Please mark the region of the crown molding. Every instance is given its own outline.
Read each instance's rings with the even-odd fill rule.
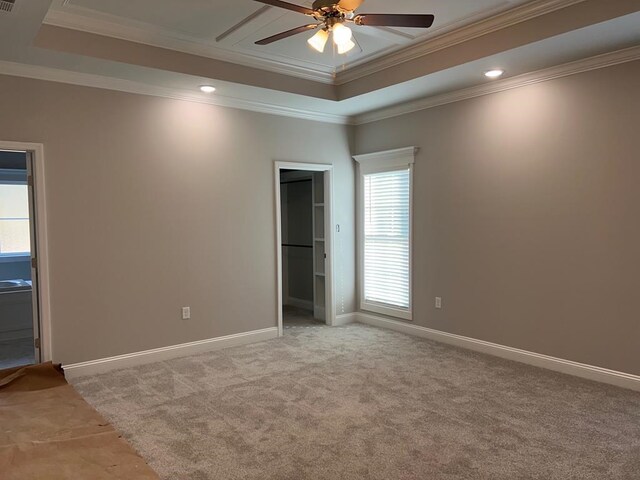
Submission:
[[[354,116],[337,115],[287,107],[219,95],[204,97],[194,92],[150,85],[144,83],[92,74],[82,73],[47,67],[10,62],[0,61],[0,74],[124,92],[193,102],[328,123],[348,125],[361,125],[391,118],[439,106],[551,80],[629,62],[640,60],[640,45],[542,70],[430,97]]]
[[[69,11],[52,8],[45,17],[44,24],[91,33],[201,56],[209,58],[328,84],[341,85],[452,46],[487,34],[585,1],[586,0],[538,0],[503,11],[498,10],[487,17],[474,21],[474,17],[467,19],[473,23],[463,26],[454,26],[440,35],[427,37],[423,40],[390,52],[386,51],[360,59],[344,70],[334,73],[288,62],[286,64],[278,58],[270,58],[239,52],[230,52],[210,44],[203,44],[200,40],[163,28],[132,20],[127,20],[104,13],[97,15],[92,10],[73,5],[66,0],[61,5]],[[163,41],[156,40],[163,37]]]
[[[187,35],[182,35],[171,30],[131,20],[126,20],[106,14],[94,17],[90,17],[84,14],[51,9],[48,13],[43,24],[100,35],[156,47],[169,49],[180,52],[286,75],[327,84],[334,84],[334,73],[289,63],[285,64],[281,61],[240,52],[230,52],[219,48],[212,44],[205,44]],[[69,5],[75,10],[83,10],[83,8]],[[159,36],[165,41],[156,41]]]
[[[361,78],[421,57],[488,34],[576,4],[584,2],[586,0],[539,0],[519,6],[498,14],[442,34],[438,36],[426,38],[422,41],[381,57],[356,66],[349,67],[345,70],[336,74],[335,85],[342,85]]]
[[[480,85],[417,100],[359,115],[352,117],[350,123],[357,125],[366,124],[419,111],[447,104],[496,93],[590,71],[633,61],[640,60],[640,46],[632,47],[564,64],[502,80],[493,81]]]
[[[220,95],[205,97],[193,92],[160,86],[156,86],[134,81],[92,74],[70,71],[48,67],[10,62],[0,61],[0,75],[6,75],[103,89],[143,95],[159,97],[251,111],[255,112],[335,124],[351,124],[350,117],[294,108]]]

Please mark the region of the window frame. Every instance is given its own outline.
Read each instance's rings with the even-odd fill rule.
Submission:
[[[413,172],[417,147],[409,147],[400,149],[353,156],[358,165],[357,215],[358,229],[358,239],[357,243],[358,259],[358,286],[359,310],[381,314],[409,321],[413,320],[413,270],[412,266],[413,254]],[[409,261],[408,268],[408,287],[409,307],[406,309],[376,302],[367,301],[365,297],[364,281],[365,277],[364,251],[365,247],[364,208],[364,181],[365,175],[403,170],[408,169],[409,173],[409,212],[408,257]]]

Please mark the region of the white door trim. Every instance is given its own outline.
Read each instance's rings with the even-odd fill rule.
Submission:
[[[326,323],[331,326],[335,325],[336,310],[334,302],[334,259],[333,254],[334,250],[333,219],[333,165],[276,161],[274,165],[275,204],[276,222],[277,298],[278,335],[283,336],[283,317],[282,313],[283,307],[282,294],[283,290],[282,265],[282,237],[281,233],[282,223],[281,213],[280,176],[281,170],[296,170],[316,172],[325,172],[325,235],[327,260],[325,267],[325,280],[326,284],[325,299]]]
[[[47,215],[46,206],[44,145],[37,143],[15,142],[0,140],[0,149],[5,150],[26,151],[32,153],[36,215],[36,234],[38,266],[38,277],[39,283],[38,287],[40,315],[41,362],[53,361],[51,314],[50,297],[49,263],[47,232]]]

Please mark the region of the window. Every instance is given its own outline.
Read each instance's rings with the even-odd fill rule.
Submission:
[[[360,166],[360,200],[359,204],[360,216],[360,309],[411,320],[412,316],[411,291],[411,227],[412,169],[416,149],[412,148],[355,157]]]
[[[27,185],[6,184],[0,184],[0,255],[27,253],[30,252],[29,207],[28,194],[28,189]]]
[[[368,301],[405,309],[409,308],[409,190],[409,169],[364,175],[364,300]]]

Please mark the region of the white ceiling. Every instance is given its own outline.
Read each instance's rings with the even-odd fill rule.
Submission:
[[[437,18],[430,29],[406,28],[402,29],[353,26],[354,34],[359,46],[346,55],[338,55],[329,47],[323,54],[313,51],[304,41],[314,33],[305,33],[265,46],[255,45],[255,41],[311,22],[305,15],[247,0],[54,0],[45,21],[50,24],[87,30],[193,53],[250,65],[258,63],[264,68],[270,66],[280,71],[286,69],[294,75],[301,70],[320,79],[403,47],[495,14],[531,0],[407,0],[391,2],[387,0],[365,0],[357,12],[362,13],[432,13]],[[264,12],[220,41],[215,39],[256,12]],[[313,0],[291,0],[291,2],[310,7]]]
[[[299,15],[270,8],[258,21],[229,37],[221,45],[215,43],[215,37],[246,15],[262,7],[251,0],[69,0],[19,0],[17,11],[9,15],[0,15],[0,72],[131,91],[148,92],[262,111],[272,111],[332,121],[338,121],[406,102],[484,83],[483,71],[495,67],[504,68],[510,77],[599,54],[640,45],[640,4],[637,12],[547,38],[405,81],[340,101],[330,100],[234,82],[146,67],[32,46],[34,39],[45,21],[107,35],[106,29],[120,28],[112,36],[165,47],[181,42],[177,50],[191,49],[201,55],[211,47],[211,58],[218,56],[241,63],[258,48],[252,44],[252,39],[278,32],[283,22],[296,21]],[[459,0],[397,1],[392,4],[404,12],[433,12],[442,19],[433,26],[437,29],[459,28],[464,22],[522,2],[486,0]],[[303,35],[289,40],[296,46],[272,45],[273,50],[265,68],[297,75],[312,63],[326,75],[333,67],[330,62],[323,63],[308,50]],[[426,39],[415,40],[366,26],[377,37],[374,41],[385,45],[382,50],[366,52],[349,64],[349,68],[360,68],[363,57],[368,62],[400,44],[419,45]],[[366,0],[361,12],[384,12],[385,1]],[[196,91],[203,83],[214,83],[218,89],[214,97]],[[209,13],[213,5],[221,7],[210,19]],[[366,37],[358,28],[354,35]],[[149,4],[158,5],[154,11],[148,8]],[[122,16],[117,22],[113,20],[116,13]],[[307,17],[300,15],[303,24]],[[456,6],[448,9],[447,4]]]

